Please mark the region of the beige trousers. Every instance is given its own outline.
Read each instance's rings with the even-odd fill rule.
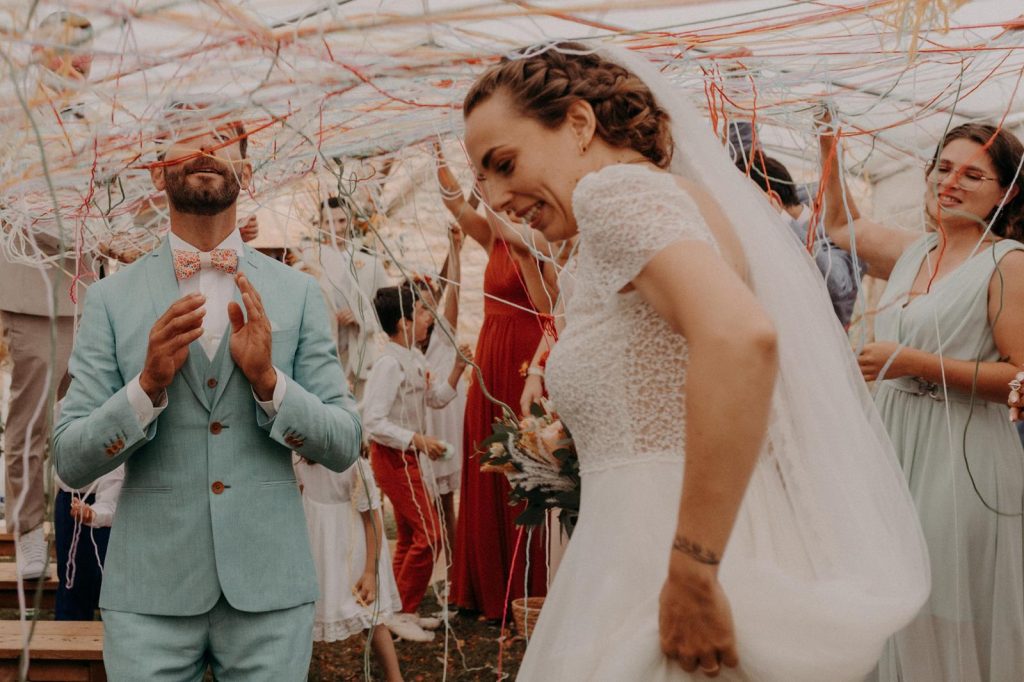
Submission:
[[[62,396],[68,385],[67,367],[72,348],[74,321],[72,317],[51,318],[17,313],[2,312],[2,324],[13,362],[8,416],[3,435],[6,491],[5,512],[8,531],[18,534],[27,533],[43,523],[45,515],[44,472],[44,458],[53,424],[54,402],[50,400],[51,388],[57,388],[57,396]]]

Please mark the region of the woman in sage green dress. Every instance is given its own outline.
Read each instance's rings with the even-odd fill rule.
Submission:
[[[878,383],[876,403],[892,439],[920,515],[929,550],[932,573],[932,594],[915,620],[889,642],[875,675],[882,682],[993,682],[1024,680],[1024,551],[1022,547],[1022,501],[1024,494],[1024,451],[1006,410],[1007,385],[1024,361],[1024,243],[1024,187],[1018,171],[1024,150],[1014,135],[989,125],[965,124],[947,133],[927,168],[925,203],[929,230],[923,234],[890,228],[860,217],[841,182],[834,132],[821,135],[826,205],[824,221],[829,235],[841,248],[853,250],[868,264],[868,273],[888,280],[875,320],[875,342],[865,346],[859,360],[864,378]]]

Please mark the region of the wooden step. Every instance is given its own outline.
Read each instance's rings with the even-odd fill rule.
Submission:
[[[2,562],[0,566],[0,608],[19,608],[17,570],[15,562]],[[56,565],[52,560],[48,565],[46,579],[41,581],[43,592],[41,596],[40,608],[50,609],[54,608],[56,591],[58,587]],[[22,581],[22,587],[24,591],[25,607],[30,608],[34,607],[36,591],[40,583],[39,579],[29,581]]]
[[[43,682],[102,682],[107,680],[102,660],[103,644],[103,623],[98,621],[36,621],[30,643],[28,680]],[[18,679],[19,662],[24,642],[24,629],[32,625],[18,621],[0,621],[0,680]]]
[[[16,552],[15,547],[15,541],[13,533],[7,530],[6,520],[0,520],[0,557],[14,557]],[[55,546],[52,541],[53,535],[53,528],[51,522],[44,522],[44,531],[47,537],[51,540],[50,545],[51,558],[55,556]]]

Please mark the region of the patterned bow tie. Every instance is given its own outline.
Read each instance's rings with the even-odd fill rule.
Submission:
[[[236,251],[231,249],[215,249],[207,253],[174,249],[173,253],[175,274],[179,281],[186,280],[198,272],[203,267],[212,267],[228,274],[236,274],[238,267],[238,255]]]

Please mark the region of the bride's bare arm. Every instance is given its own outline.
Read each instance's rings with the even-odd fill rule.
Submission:
[[[690,240],[677,242],[656,255],[632,283],[642,296],[689,344],[686,399],[686,463],[677,530],[661,604],[661,647],[691,671],[698,667],[715,668],[718,661],[735,666],[736,654],[729,606],[717,582],[717,563],[723,555],[765,435],[777,365],[776,337],[772,324],[745,283],[708,243]]]

